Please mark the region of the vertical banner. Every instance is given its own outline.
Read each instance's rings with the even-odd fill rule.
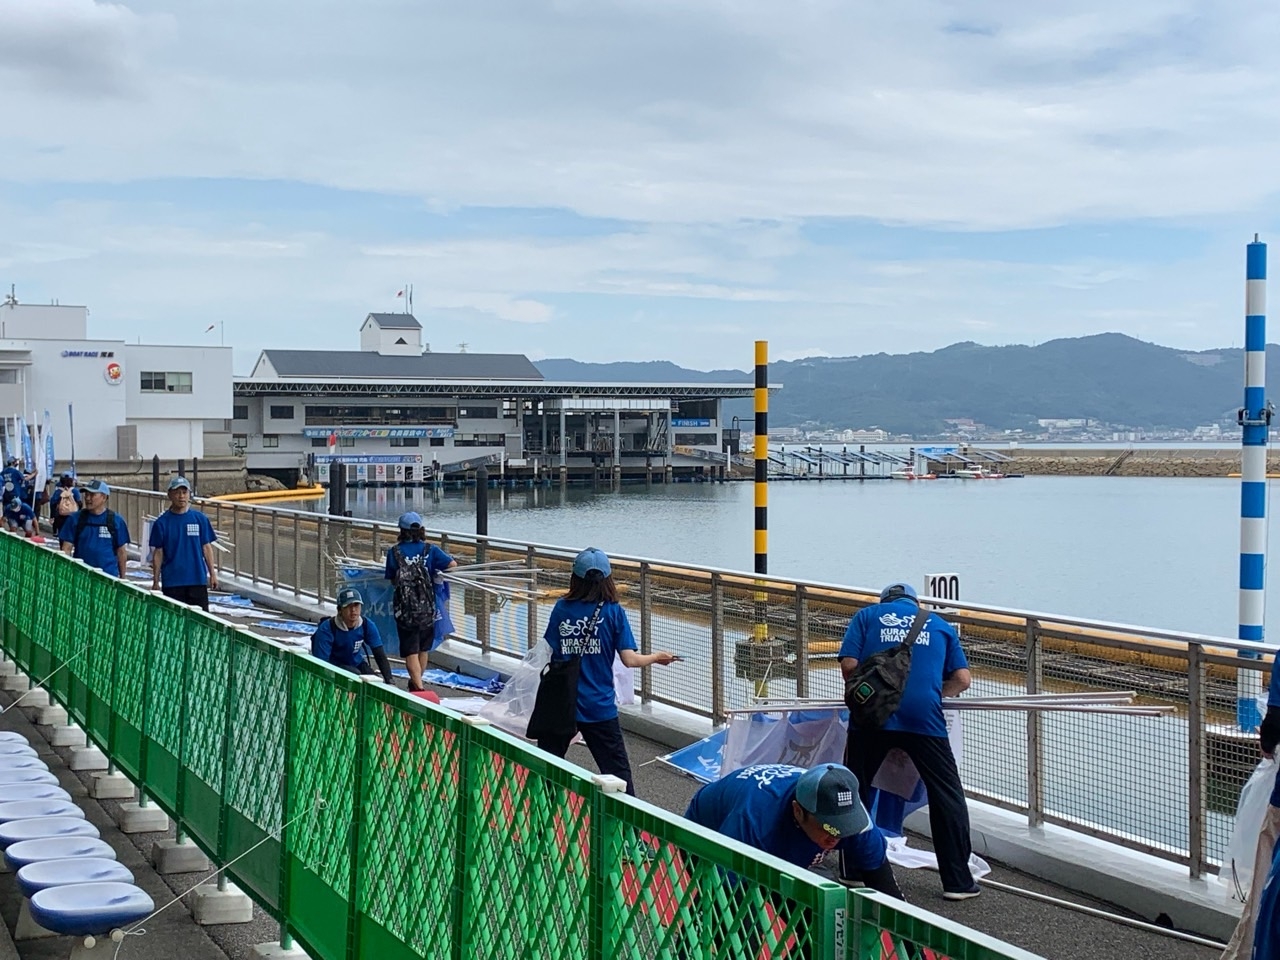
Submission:
[[[43,413],[44,455],[44,481],[46,482],[54,479],[56,466],[55,453],[55,445],[50,412],[47,408]]]
[[[74,409],[73,404],[68,403],[69,432],[70,454],[70,468],[72,473],[76,474],[76,461],[74,435]]]
[[[33,466],[34,459],[31,436],[24,416],[18,416],[18,427],[20,434],[22,457],[24,461],[23,469],[28,470]]]

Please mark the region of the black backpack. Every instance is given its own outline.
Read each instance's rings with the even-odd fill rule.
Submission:
[[[117,550],[126,544],[119,540],[119,532],[116,515],[108,508],[103,514],[104,524],[111,532],[113,550]],[[87,524],[91,511],[86,508],[78,511],[74,523],[72,540],[75,550],[79,550],[81,533]]]
[[[919,609],[903,641],[860,662],[845,684],[845,702],[850,712],[850,726],[864,730],[880,730],[898,709],[909,674],[914,643],[931,614]]]
[[[407,560],[400,546],[396,546],[393,551],[397,562],[393,598],[393,615],[398,625],[414,629],[428,629],[433,627],[436,617],[435,592],[425,555]]]

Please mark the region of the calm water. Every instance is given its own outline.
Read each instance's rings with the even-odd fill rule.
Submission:
[[[899,578],[919,583],[925,573],[958,572],[965,600],[1227,636],[1236,635],[1240,481],[1228,479],[1030,477],[1000,481],[868,482],[784,482],[770,484],[770,573],[871,588]],[[752,484],[628,485],[618,492],[550,488],[490,491],[490,535],[573,547],[595,545],[607,551],[748,571],[752,570]],[[474,533],[474,491],[360,490],[350,504],[355,515],[390,520],[407,508],[422,512],[430,528]],[[1270,592],[1268,606],[1272,620],[1280,611],[1280,590]],[[1280,533],[1271,535],[1271,550],[1280,548]]]

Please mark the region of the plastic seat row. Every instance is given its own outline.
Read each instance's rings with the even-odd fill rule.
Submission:
[[[116,860],[115,850],[107,844],[21,734],[0,730],[0,842],[6,867],[15,872],[18,887],[25,898],[14,938],[55,935],[88,936],[103,935],[138,922],[154,912],[154,900],[135,884],[133,874]]]

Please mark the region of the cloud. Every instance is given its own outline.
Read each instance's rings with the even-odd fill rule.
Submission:
[[[163,17],[146,21],[124,5],[81,0],[0,0],[0,74],[8,75],[8,83],[23,82],[30,92],[95,99],[138,95],[142,78],[141,47],[148,36],[165,22]],[[35,153],[48,153],[48,148],[37,147]]]

